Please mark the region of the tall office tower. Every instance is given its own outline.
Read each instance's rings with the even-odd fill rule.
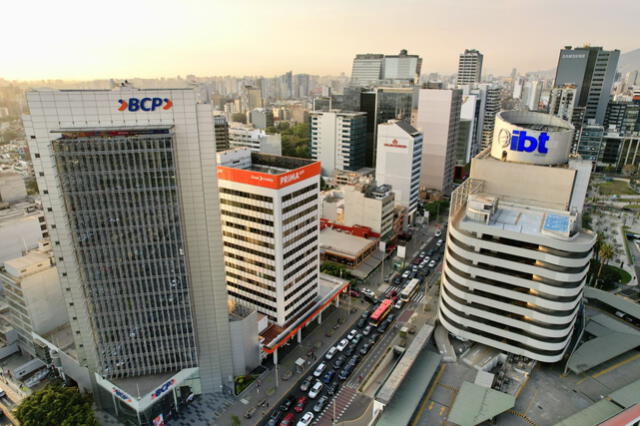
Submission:
[[[320,162],[290,157],[284,157],[254,153],[244,147],[218,153],[218,175],[220,187],[220,199],[227,286],[230,296],[237,302],[254,308],[268,317],[273,322],[281,326],[289,324],[305,311],[306,307],[313,303],[318,294],[319,266],[318,238],[319,234],[319,194]]]
[[[216,150],[217,152],[226,150],[230,148],[229,139],[229,125],[224,115],[217,114],[219,115],[214,115],[214,124],[215,136]]]
[[[462,97],[460,112],[460,124],[457,138],[455,156],[455,163],[459,165],[465,165],[469,163],[471,159],[479,152],[478,131],[478,127],[481,113],[481,101],[478,95],[463,94]]]
[[[411,84],[419,82],[422,60],[418,55],[409,55],[406,49],[402,49],[398,55],[385,55],[383,60],[382,75],[383,80],[395,83],[407,83]]]
[[[607,110],[605,115],[604,124],[605,129],[615,128],[616,132],[624,134],[640,131],[640,103],[636,103],[627,101],[616,101],[610,100],[608,104]]]
[[[267,134],[264,130],[255,128],[251,125],[247,125],[240,123],[232,123],[229,129],[229,142],[230,148],[236,148],[245,147],[255,152],[260,152],[268,154],[281,155],[282,146],[280,134]]]
[[[577,129],[582,121],[582,117],[579,115],[574,118],[574,109],[576,102],[576,86],[572,84],[568,84],[561,87],[556,87],[551,90],[549,104],[549,113],[564,120],[572,123]]]
[[[617,67],[620,51],[616,50],[608,51],[598,47],[589,46],[572,48],[567,45],[560,53],[553,87],[561,87],[567,84],[572,84],[576,86],[577,100],[575,108],[584,109],[584,122],[595,119],[595,124],[603,124],[607,106]]]
[[[310,86],[310,74],[297,74],[292,78],[294,78],[293,87],[293,97],[298,99],[305,98],[309,96]]]
[[[366,130],[367,120],[366,113],[360,112],[344,112],[332,111],[328,112],[317,111],[310,113],[311,125],[311,157],[321,163],[323,176],[333,176],[337,170],[356,170],[366,166]]]
[[[491,146],[494,130],[495,118],[501,107],[501,88],[496,86],[480,84],[477,93],[480,95],[482,104],[482,124],[479,128],[481,144],[479,149],[482,150],[490,146]]]
[[[366,165],[374,168],[376,164],[377,135],[378,125],[392,119],[403,120],[409,123],[411,120],[411,115],[414,104],[415,95],[415,91],[413,87],[378,87],[361,93],[360,100],[360,111],[367,113],[367,150]]]
[[[69,316],[79,363],[88,368],[94,387],[94,394],[113,415],[136,415],[139,421],[147,422],[190,392],[216,392],[224,385],[231,385],[232,365],[219,217],[217,177],[215,171],[215,139],[211,105],[196,102],[196,92],[190,89],[141,90],[126,87],[116,90],[61,91],[39,90],[26,93],[30,113],[23,120],[55,256]]]
[[[524,83],[524,87],[522,89],[522,103],[526,106],[529,111],[537,111],[540,104],[540,95],[542,95],[542,87],[544,82],[540,80],[532,80]]]
[[[293,81],[292,72],[290,71],[280,76],[279,81],[279,97],[283,99],[288,99],[292,98],[293,94]]]
[[[472,49],[465,49],[464,53],[460,54],[459,58],[457,80],[456,84],[459,85],[480,83],[481,79],[483,59],[483,55],[478,50]]]
[[[351,86],[368,86],[377,83],[382,78],[384,70],[384,55],[380,54],[357,54],[353,61],[351,77]]]
[[[262,93],[261,89],[250,86],[244,86],[242,91],[241,98],[241,111],[243,112],[252,110],[256,108],[260,108],[263,106]]]
[[[572,142],[573,125],[549,114],[521,111],[503,111],[498,116],[491,150],[481,153],[472,160],[470,177],[452,193],[438,316],[441,324],[454,335],[508,352],[544,362],[555,362],[561,360],[570,342],[582,301],[582,294],[596,237],[592,232],[581,230],[581,216],[591,171],[591,161],[568,157]]]
[[[250,111],[249,118],[250,122],[255,128],[260,129],[265,129],[274,125],[274,118],[272,109],[268,108],[257,108]]]
[[[453,178],[457,133],[459,125],[462,100],[462,90],[456,89],[418,89],[418,107],[413,122],[415,128],[422,132],[424,139],[422,147],[422,162],[420,176],[420,186],[429,189],[434,189],[448,196],[453,188]]]
[[[378,125],[377,137],[376,182],[382,185],[390,185],[395,195],[395,203],[408,209],[411,222],[417,209],[420,180],[420,174],[422,158],[423,136],[419,131],[403,120],[390,120]]]
[[[524,85],[526,81],[523,77],[517,77],[514,81],[513,85],[512,98],[515,99],[521,99],[522,97]]]

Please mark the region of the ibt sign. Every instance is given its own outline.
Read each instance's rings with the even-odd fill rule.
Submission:
[[[170,99],[166,98],[162,98],[154,97],[152,98],[146,97],[144,98],[130,98],[127,100],[119,99],[118,101],[120,105],[118,108],[118,111],[123,111],[127,110],[131,112],[135,112],[140,110],[147,112],[154,111],[161,106],[163,110],[167,110],[171,108],[173,104]]]
[[[526,131],[522,130],[520,131],[514,130],[511,135],[510,142],[510,149],[514,151],[525,152],[537,152],[545,155],[548,151],[546,143],[549,139],[548,133],[542,131],[537,139],[533,136],[527,135]]]

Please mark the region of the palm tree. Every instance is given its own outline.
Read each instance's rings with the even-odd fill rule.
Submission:
[[[601,276],[604,266],[613,258],[614,254],[614,248],[609,244],[605,243],[600,246],[599,251],[600,265],[598,273],[598,279]],[[597,282],[595,286],[597,288]]]

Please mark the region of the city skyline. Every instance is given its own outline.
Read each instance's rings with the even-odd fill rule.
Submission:
[[[551,70],[557,63],[556,51],[566,45],[579,46],[589,44],[626,52],[634,49],[632,32],[634,17],[640,13],[640,4],[629,0],[615,0],[605,5],[594,0],[556,3],[546,0],[531,2],[509,2],[501,0],[488,4],[462,0],[455,9],[445,2],[427,5],[411,0],[404,0],[392,9],[385,7],[384,15],[369,1],[365,9],[359,0],[345,6],[333,0],[319,4],[298,4],[284,0],[274,7],[251,1],[242,5],[211,5],[198,1],[183,2],[177,7],[145,1],[133,3],[118,2],[110,8],[100,10],[99,20],[87,18],[79,1],[67,0],[62,8],[46,2],[38,5],[38,15],[32,15],[33,5],[12,4],[6,8],[7,16],[28,16],[28,19],[7,20],[0,33],[7,41],[20,34],[20,43],[6,44],[1,78],[12,80],[81,80],[111,78],[153,78],[192,74],[199,76],[246,75],[276,75],[288,71],[326,75],[349,74],[356,53],[374,53],[397,54],[402,48],[423,58],[422,73],[455,73],[459,54],[467,48],[479,49],[485,56],[484,73],[508,76],[514,66],[523,71]],[[492,20],[500,23],[487,32],[487,24]],[[538,23],[529,30],[519,22]],[[338,5],[342,19],[335,19]],[[617,13],[621,7],[628,11],[624,14]],[[26,22],[30,31],[21,31]],[[525,58],[521,53],[524,47],[527,53]],[[371,31],[372,27],[386,30]]]

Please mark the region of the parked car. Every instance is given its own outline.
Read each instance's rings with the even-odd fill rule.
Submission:
[[[341,352],[348,346],[349,342],[349,340],[345,338],[344,338],[336,345],[336,349]]]
[[[436,230],[435,233],[435,237],[440,237],[442,234],[443,233],[439,230]]]
[[[327,352],[325,355],[325,359],[330,360],[333,358],[338,351],[339,350],[335,347],[331,347]]]
[[[371,289],[365,288],[361,291],[366,295],[371,297],[375,297],[375,291],[374,293]]]
[[[331,382],[335,374],[335,372],[334,370],[330,370],[326,372],[322,379],[323,384],[327,384]]]
[[[385,320],[378,326],[378,330],[380,333],[384,333],[388,327],[390,323],[388,320]]]
[[[370,340],[374,342],[380,337],[381,333],[379,332],[372,332],[370,336]]]
[[[439,247],[441,247],[443,243],[443,241],[444,240],[440,239],[436,242],[436,246]]]
[[[313,411],[317,413],[319,413],[323,410],[329,399],[327,395],[320,397],[316,403],[313,407]]]
[[[346,380],[349,376],[351,373],[353,369],[353,366],[348,365],[339,373],[338,378],[341,380]]]
[[[266,424],[266,426],[277,426],[284,416],[283,412],[278,410],[274,410],[276,411],[273,411]]]
[[[336,381],[327,386],[327,395],[333,395],[337,393],[339,386],[339,382]]]
[[[281,412],[287,412],[296,401],[296,399],[293,395],[289,395],[282,403],[279,408]]]
[[[352,329],[349,333],[346,338],[349,340],[351,340],[358,334],[358,330],[356,329]]]
[[[391,297],[397,296],[397,294],[398,294],[396,290],[392,290],[390,294]]]
[[[357,345],[358,344],[351,343],[343,352],[347,357],[351,356],[356,351]]]
[[[308,398],[315,399],[319,394],[322,390],[324,386],[322,382],[318,380],[311,389],[308,394]]]
[[[390,323],[388,324],[392,323],[395,318],[396,314],[392,313],[390,313],[387,317],[387,319],[386,320]]]
[[[314,379],[313,376],[310,375],[305,378],[305,380],[301,383],[300,387],[300,391],[305,392],[307,392],[312,384]]]
[[[359,333],[353,338],[352,343],[357,345],[361,340],[363,338],[363,334],[361,333]]]
[[[393,284],[396,286],[400,286],[402,284],[403,280],[403,278],[401,277],[397,277],[393,280]]]
[[[306,412],[297,423],[297,426],[309,426],[313,420],[314,416],[313,413],[309,412]]]
[[[296,405],[294,407],[294,411],[298,412],[299,413],[303,411],[305,406],[308,399],[306,396],[300,396],[302,397],[298,398]]]
[[[257,411],[257,407],[252,407],[244,414],[244,418],[248,419],[252,418],[256,411]]]
[[[371,325],[367,325],[364,329],[362,333],[364,336],[368,336],[371,332],[372,331],[372,327]]]
[[[282,420],[279,425],[282,426],[292,426],[295,419],[295,417],[293,413],[288,413]]]
[[[347,357],[343,354],[341,354],[334,360],[332,364],[334,368],[338,369],[342,367],[343,366],[345,362]]]
[[[435,260],[431,260],[428,265],[430,268],[434,268],[436,266],[436,262]]]
[[[316,368],[313,374],[314,377],[320,377],[323,373],[327,366],[325,362],[321,362]]]
[[[371,346],[370,341],[366,341],[362,346],[359,352],[363,356],[367,354]]]

